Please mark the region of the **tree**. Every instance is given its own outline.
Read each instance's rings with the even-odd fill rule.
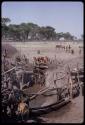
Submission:
[[[10,38],[11,36],[14,40],[19,39],[19,33],[20,35],[19,30],[19,25],[11,24],[7,27],[9,27],[9,32],[8,30],[9,36]]]
[[[8,23],[12,21],[8,18],[2,18],[1,20],[2,26],[6,26],[7,24]]]
[[[2,24],[2,36],[5,36],[5,38],[9,38],[11,37],[15,40],[25,41],[29,39],[32,40],[56,40],[56,39],[58,40],[63,37],[64,37],[64,39],[68,40],[72,40],[74,39],[74,35],[73,37],[69,32],[65,33],[61,32],[60,33],[56,33],[54,28],[50,26],[43,26],[41,27],[36,24],[32,23],[33,22],[27,23],[22,23],[18,25],[12,24],[7,25],[11,20],[8,18],[2,18],[1,22]]]
[[[58,40],[63,37],[64,37],[64,33],[62,32],[58,33],[56,33],[56,39]]]
[[[45,26],[47,27],[41,27],[40,29],[40,33],[43,39],[50,40],[54,40],[52,39],[56,38],[56,33],[54,28],[49,26]]]
[[[33,40],[37,39],[37,35],[39,32],[39,26],[37,24],[31,23],[27,23],[27,26],[29,30],[28,38],[30,35],[31,39],[32,40]]]
[[[48,26],[46,27],[47,37],[48,40],[54,40],[52,39],[56,37],[55,29],[53,27]]]
[[[29,31],[30,30],[27,25],[26,23],[21,23],[19,27],[20,33],[21,34],[20,37],[22,41],[23,41],[27,40]]]
[[[66,40],[73,40],[74,37],[68,32],[66,33],[64,33],[63,36]]]
[[[8,32],[9,28],[8,29],[7,23],[11,22],[12,21],[8,18],[1,18],[1,22],[2,30],[2,38],[6,38],[8,36]]]

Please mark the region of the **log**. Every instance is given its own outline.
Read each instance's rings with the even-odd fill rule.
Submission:
[[[13,68],[1,74],[4,75],[9,72],[15,69],[17,67],[13,67]]]
[[[56,90],[58,88],[50,88],[46,89],[42,91],[39,93],[29,93],[29,95],[41,95],[47,91],[49,92],[50,91]]]
[[[34,94],[31,98],[30,96],[30,100],[34,99],[34,98],[38,96],[36,95],[39,95],[43,93],[48,90],[48,87],[44,88],[37,92],[35,96]]]

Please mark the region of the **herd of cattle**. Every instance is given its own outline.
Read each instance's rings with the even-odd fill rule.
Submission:
[[[68,46],[62,45],[56,45],[56,49],[61,50],[59,49],[64,50],[67,52],[71,52],[70,53],[74,54],[75,50],[70,46],[72,45],[66,45]],[[82,46],[77,47],[79,48],[79,53],[80,55],[83,48]]]

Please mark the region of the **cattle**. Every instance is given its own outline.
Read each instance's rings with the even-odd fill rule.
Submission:
[[[56,45],[56,49],[59,48],[57,49],[62,49],[63,50],[64,49],[65,51],[65,46],[63,45]]]
[[[56,50],[57,48],[60,49],[61,47],[61,45],[56,45]]]

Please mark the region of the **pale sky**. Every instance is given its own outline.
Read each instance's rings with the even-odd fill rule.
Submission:
[[[3,2],[2,5],[2,17],[7,17],[11,19],[11,24],[19,24],[23,22],[32,22],[39,25],[40,26],[51,26],[55,28],[56,30],[56,32],[69,32],[73,35],[77,36],[79,38],[83,32],[83,14],[83,3],[81,2]]]

